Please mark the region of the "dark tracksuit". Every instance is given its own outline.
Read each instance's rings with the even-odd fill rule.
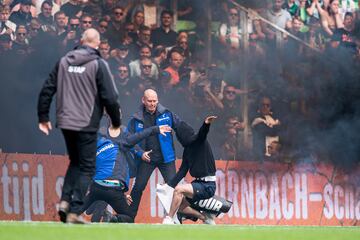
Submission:
[[[174,188],[186,175],[189,170],[191,176],[195,178],[195,179],[192,183],[194,190],[194,194],[193,201],[210,198],[214,195],[216,188],[215,182],[205,182],[199,179],[208,176],[216,176],[216,171],[215,160],[209,143],[206,139],[210,128],[210,124],[203,123],[203,124],[196,135],[194,131],[191,127],[184,122],[178,124],[176,136],[177,138],[184,148],[182,163],[179,170],[176,175],[168,184],[170,186]],[[198,195],[197,190],[201,190]]]
[[[116,217],[118,222],[135,222],[130,209],[131,208],[127,205],[124,193],[128,190],[129,179],[134,171],[135,163],[133,157],[131,156],[130,149],[138,142],[152,135],[159,134],[159,129],[157,126],[153,126],[135,134],[121,133],[119,137],[113,138],[108,134],[99,138],[98,140],[96,164],[96,173],[94,177],[94,181],[87,196],[86,195],[83,211],[85,211],[96,201],[104,201],[110,205],[117,213]],[[121,183],[119,184],[110,183],[105,180],[117,180]]]
[[[100,56],[99,52],[92,48],[85,46],[81,46],[65,55],[56,65],[46,81],[39,96],[38,105],[38,114],[39,122],[49,122],[49,111],[53,95],[56,93],[56,113],[57,127],[62,129],[66,144],[70,160],[70,164],[66,173],[61,200],[70,202],[70,213],[80,214],[83,201],[87,188],[95,171],[97,131],[99,127],[99,123],[102,116],[104,107],[109,115],[114,127],[119,127],[121,123],[121,115],[119,103],[117,102],[118,96],[114,81],[110,72],[107,64]]]
[[[137,217],[136,216],[143,192],[151,175],[155,168],[159,168],[160,171],[166,183],[167,182],[174,177],[176,172],[175,161],[176,157],[173,142],[173,138],[171,133],[166,133],[166,136],[159,134],[151,136],[138,144],[133,150],[133,152],[138,159],[138,167],[136,175],[135,184],[131,192],[131,196],[133,200],[131,206],[134,218]],[[158,104],[156,112],[152,115],[145,110],[144,106],[141,106],[140,110],[133,115],[128,124],[128,131],[131,133],[141,132],[145,128],[153,126],[168,125],[176,131],[176,126],[180,121],[178,117],[160,104]],[[143,152],[152,150],[150,162],[146,162],[141,159]]]

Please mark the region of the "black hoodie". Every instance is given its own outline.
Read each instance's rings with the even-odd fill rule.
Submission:
[[[208,176],[215,176],[216,172],[215,160],[209,143],[206,139],[208,132],[209,132],[210,124],[203,123],[203,124],[196,135],[194,131],[191,126],[182,121],[177,127],[176,134],[177,138],[184,148],[182,163],[180,168],[176,175],[168,184],[174,188],[186,175],[189,170],[191,176],[195,178],[200,178]]]

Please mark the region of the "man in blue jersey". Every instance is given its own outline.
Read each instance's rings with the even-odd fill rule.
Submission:
[[[96,172],[94,177],[94,181],[85,200],[83,211],[90,207],[92,203],[99,200],[108,203],[116,212],[118,214],[113,216],[112,221],[117,222],[134,222],[134,216],[130,210],[125,193],[128,189],[130,177],[133,177],[136,172],[136,164],[132,160],[133,158],[129,150],[140,141],[152,135],[159,134],[166,135],[167,132],[171,132],[173,130],[167,125],[148,127],[139,133],[131,134],[125,130],[114,130],[109,127],[103,136],[100,135],[97,142],[96,163]]]

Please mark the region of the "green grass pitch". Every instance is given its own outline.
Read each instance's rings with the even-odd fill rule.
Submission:
[[[97,224],[75,225],[64,224],[56,222],[20,222],[0,221],[0,240],[55,240],[59,239],[64,240],[118,240],[122,239],[131,240],[174,240],[178,239],[205,240],[285,240],[305,240],[309,239],[324,240],[360,240],[360,227],[298,227],[264,226],[216,225],[218,226],[200,225],[178,225],[142,224]]]

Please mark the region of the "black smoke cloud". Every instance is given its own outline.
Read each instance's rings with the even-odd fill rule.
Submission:
[[[261,88],[254,94],[248,96],[253,103],[250,107],[254,110],[257,98],[263,95],[268,95],[273,99],[275,111],[279,112],[284,123],[283,144],[287,149],[285,155],[293,160],[302,160],[316,157],[323,161],[330,161],[349,169],[360,161],[360,83],[359,64],[351,58],[348,54],[339,52],[335,54],[326,53],[318,55],[308,60],[301,66],[296,63],[281,62],[282,56],[275,51],[274,55],[260,62],[250,66],[252,79],[249,85]],[[59,56],[52,54],[51,44],[42,45],[42,54],[34,55],[29,59],[1,57],[0,106],[1,113],[0,122],[0,147],[4,152],[45,153],[50,152],[60,154],[64,154],[66,150],[60,131],[54,129],[48,137],[42,135],[38,129],[36,112],[37,98],[42,85]],[[190,116],[201,115],[194,122],[194,129],[207,113],[193,112],[192,108],[182,103],[177,95],[176,98],[166,98],[163,103],[182,116],[186,120],[191,122]],[[295,77],[300,83],[301,95],[307,104],[307,113],[304,115],[292,110],[289,106],[299,93],[287,76],[286,71],[290,72],[290,77]],[[265,1],[239,1],[247,7],[262,7]],[[133,107],[125,112],[126,121],[140,101],[136,99]],[[228,70],[225,75],[230,76],[232,82],[238,81],[239,72],[234,72],[232,77]],[[191,1],[197,9],[203,9],[205,1]],[[54,126],[54,103],[51,114]],[[249,59],[255,58],[250,52]],[[281,65],[283,69],[277,69]]]

